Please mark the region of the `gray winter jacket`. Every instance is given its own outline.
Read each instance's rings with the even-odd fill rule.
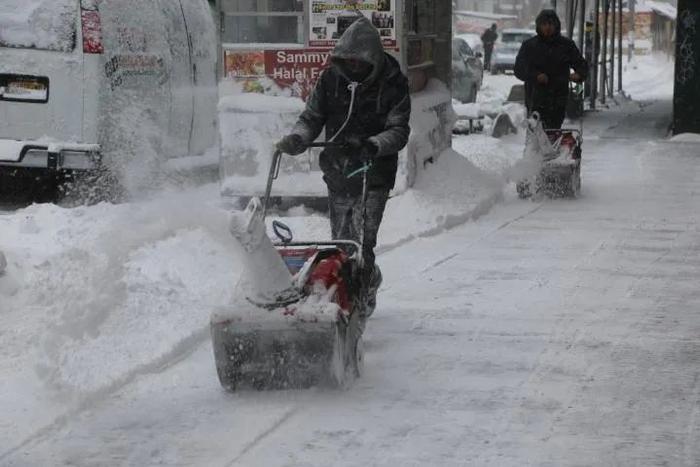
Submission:
[[[300,117],[293,131],[309,143],[317,138],[325,126],[327,140],[333,137],[341,128],[347,117],[351,101],[350,80],[338,64],[338,60],[352,58],[371,63],[373,68],[369,76],[358,86],[351,118],[345,128],[336,137],[335,142],[370,139],[378,148],[377,157],[368,175],[370,189],[392,189],[395,183],[398,161],[398,152],[407,144],[410,131],[409,123],[411,108],[408,81],[396,60],[384,51],[378,31],[366,18],[362,17],[350,26],[340,39],[332,54],[332,66],[323,72],[307,102],[306,108]],[[356,194],[361,190],[361,177],[348,178],[346,177],[362,165],[361,156],[348,149],[328,148],[321,155],[320,163],[327,185],[332,191]]]

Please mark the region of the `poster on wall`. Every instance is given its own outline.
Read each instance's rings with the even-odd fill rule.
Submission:
[[[359,14],[368,18],[379,31],[383,44],[387,48],[395,48],[397,44],[396,29],[397,20],[396,15],[396,0],[310,0],[311,4],[310,20],[309,24],[310,30],[309,47],[333,48],[338,40],[347,29],[356,19]]]

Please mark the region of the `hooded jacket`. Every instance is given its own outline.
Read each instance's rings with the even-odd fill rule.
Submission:
[[[531,98],[537,94],[547,93],[553,96],[568,96],[570,69],[573,68],[585,81],[588,71],[587,63],[572,40],[561,35],[561,22],[554,10],[543,10],[536,19],[537,35],[523,43],[517,56],[514,70],[516,77],[525,82],[527,95]],[[555,25],[555,32],[552,37],[546,38],[541,34],[541,27],[546,22],[550,22]],[[541,73],[547,74],[549,81],[547,85],[537,83],[537,76]]]
[[[327,141],[338,133],[334,141],[340,143],[356,140],[370,139],[378,148],[377,156],[368,176],[370,189],[390,189],[394,187],[398,163],[398,152],[407,144],[410,131],[409,125],[411,106],[407,77],[402,73],[398,62],[384,51],[378,31],[366,17],[361,17],[350,26],[340,39],[331,56],[332,66],[322,73],[293,131],[307,143],[314,141],[324,128]],[[362,177],[358,176],[351,178],[346,177],[363,165],[361,155],[348,148],[327,148],[321,153],[320,164],[327,185],[332,191],[354,194],[361,192]],[[351,107],[352,94],[349,88],[351,80],[340,65],[345,59],[358,59],[373,65],[370,73],[357,87],[351,116],[345,128],[339,133]]]

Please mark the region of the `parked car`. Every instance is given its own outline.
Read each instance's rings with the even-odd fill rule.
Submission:
[[[500,33],[499,38],[494,47],[491,63],[491,73],[496,74],[503,72],[514,70],[515,62],[519,49],[524,41],[536,35],[536,31],[528,29],[505,29]]]
[[[148,0],[3,0],[0,6],[0,175],[23,174],[34,180],[39,175],[52,176],[69,172],[92,171],[102,167],[119,168],[146,155],[159,160],[201,154],[217,140],[216,121],[216,29],[207,0],[178,0],[163,2]]]
[[[483,57],[484,50],[483,47],[483,43],[479,34],[473,33],[464,33],[460,34],[455,34],[454,38],[462,39],[467,42],[467,43],[475,53],[481,53]]]
[[[453,98],[465,103],[475,102],[483,81],[483,63],[481,59],[481,53],[475,53],[466,41],[461,38],[453,38],[452,45],[452,66],[453,72],[452,85]]]

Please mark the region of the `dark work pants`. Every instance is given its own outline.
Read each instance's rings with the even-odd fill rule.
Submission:
[[[363,216],[365,216],[364,243],[364,257],[366,277],[373,272],[375,264],[374,248],[376,247],[378,232],[389,196],[389,190],[369,190],[364,214],[361,207],[362,196],[347,195],[333,192],[329,190],[329,202],[332,236],[333,240],[353,240],[359,242]]]
[[[554,95],[544,92],[539,92],[535,91],[528,105],[528,114],[536,111],[539,113],[544,129],[561,129],[563,123],[565,118],[568,95]]]
[[[490,70],[493,51],[493,45],[489,46],[484,46],[484,69],[486,70]]]

